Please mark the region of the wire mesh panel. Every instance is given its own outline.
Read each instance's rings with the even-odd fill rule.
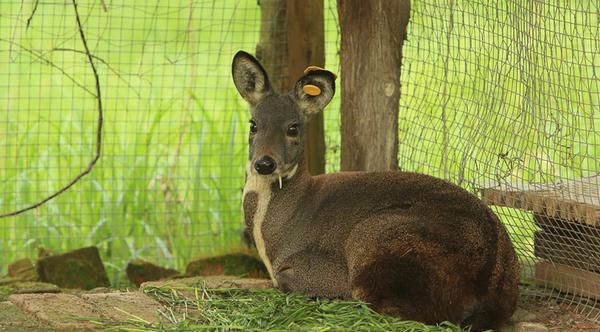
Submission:
[[[133,258],[144,258],[160,264],[181,269],[193,256],[213,254],[240,245],[241,215],[241,195],[247,151],[246,142],[248,114],[245,102],[240,98],[231,81],[230,66],[233,55],[239,49],[255,52],[261,25],[260,8],[255,0],[218,1],[183,0],[179,1],[151,1],[99,0],[93,1],[43,0],[29,2],[4,0],[0,4],[0,214],[25,208],[51,195],[78,176],[94,158],[97,140],[99,111],[96,77],[100,86],[103,117],[102,155],[90,173],[63,194],[36,209],[14,217],[0,219],[0,274],[5,273],[7,264],[21,257],[35,257],[39,248],[60,252],[90,245],[98,246],[109,275],[115,284],[123,281],[126,263]],[[325,7],[326,50],[328,66],[336,70],[339,38],[334,0],[328,0]],[[327,140],[333,151],[339,151],[339,114],[334,106],[329,113]],[[81,34],[86,41],[97,75],[91,65]],[[274,23],[267,17],[261,20],[267,26]],[[330,162],[329,170],[337,169],[337,162]]]
[[[237,95],[230,78],[230,61],[236,50],[255,51],[261,25],[260,11],[255,0],[215,1],[188,0],[158,1],[100,0],[77,3],[72,0],[44,0],[28,2],[11,0],[0,2],[0,214],[24,208],[52,194],[78,176],[95,157],[100,109],[104,115],[101,158],[88,175],[59,197],[38,208],[15,217],[0,219],[0,274],[11,260],[34,255],[40,247],[61,251],[96,244],[114,282],[121,280],[126,262],[137,256],[180,269],[194,255],[214,253],[240,244],[241,198],[246,157],[247,106]],[[600,297],[600,191],[600,73],[600,5],[595,1],[458,1],[414,0],[404,53],[399,128],[400,168],[439,176],[462,186],[493,204],[508,228],[520,256],[523,281],[536,285],[534,296],[553,289],[591,317]],[[336,171],[339,164],[339,94],[325,112],[327,171]],[[325,5],[326,67],[338,73],[339,32],[335,0],[326,0]]]
[[[413,1],[402,79],[403,86],[400,113],[400,166],[404,169],[427,173],[448,179],[476,193],[492,204],[507,226],[520,256],[523,280],[535,283],[543,289],[554,289],[591,317],[599,313],[588,311],[600,300],[600,232],[600,185],[598,181],[600,170],[600,33],[599,19],[600,5],[597,1],[443,1]]]
[[[241,217],[240,198],[244,178],[246,111],[231,83],[229,62],[236,49],[254,49],[259,31],[259,12],[254,1],[100,1],[78,2],[79,17],[98,73],[104,106],[104,127],[101,159],[91,173],[67,192],[38,209],[0,222],[0,266],[22,256],[34,256],[38,247],[61,251],[88,245],[98,246],[113,279],[119,280],[127,260],[141,256],[167,265],[181,267],[191,256],[213,252],[238,244]],[[0,212],[7,212],[27,206],[52,193],[76,176],[94,156],[97,125],[97,95],[94,89],[94,77],[83,46],[72,1],[49,0],[32,2],[2,1],[0,10]]]

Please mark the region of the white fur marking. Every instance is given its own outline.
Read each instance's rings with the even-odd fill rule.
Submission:
[[[247,177],[243,195],[244,199],[248,193],[253,192],[257,194],[257,204],[254,215],[252,216],[253,224],[253,228],[252,230],[255,244],[259,254],[268,271],[274,286],[277,287],[277,283],[273,273],[271,262],[266,254],[266,249],[262,231],[262,226],[264,221],[271,196],[271,183],[269,178],[257,175],[251,172],[251,162],[248,162],[247,167]]]
[[[288,173],[284,176],[288,179],[291,179],[296,173],[298,168],[298,164],[296,164],[289,173]]]

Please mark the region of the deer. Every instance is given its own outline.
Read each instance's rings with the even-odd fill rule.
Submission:
[[[399,171],[375,172],[342,172],[313,176],[308,173],[304,152],[307,124],[311,116],[322,111],[334,96],[336,75],[319,67],[304,72],[289,93],[280,93],[274,89],[264,68],[258,60],[245,51],[237,51],[232,62],[232,74],[234,85],[241,96],[250,106],[249,149],[242,203],[245,226],[275,287],[284,292],[300,293],[310,297],[363,300],[379,313],[431,324],[447,321],[470,327],[475,331],[498,327],[507,322],[515,310],[518,296],[519,268],[515,250],[504,226],[494,212],[475,195],[445,180],[419,173]]]

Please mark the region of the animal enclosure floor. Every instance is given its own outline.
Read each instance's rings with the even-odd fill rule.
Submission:
[[[515,317],[531,322],[542,324],[547,327],[549,331],[564,332],[600,332],[600,321],[597,321],[600,317],[600,308],[596,309],[596,322],[582,315],[577,313],[565,303],[559,303],[550,298],[540,298],[536,299],[530,299],[522,300],[519,304],[519,309],[515,316],[521,315],[521,317]]]
[[[373,312],[363,303],[352,301],[315,300],[294,294],[285,294],[271,288],[268,279],[209,278],[174,279],[170,281],[145,283],[141,290],[124,291],[107,289],[99,289],[93,292],[68,292],[51,294],[23,294],[11,295],[8,300],[0,303],[0,331],[59,331],[67,329],[88,330],[173,331],[285,331],[289,330],[300,331],[328,330],[333,331],[387,331],[460,332],[460,328],[450,325],[438,327],[412,322],[404,322],[394,318],[379,315]],[[600,332],[600,323],[595,323],[568,309],[566,304],[560,304],[548,298],[534,298],[525,296],[514,318],[520,322],[539,323],[546,327],[547,331],[584,332]],[[519,332],[532,331],[526,329],[505,330]]]

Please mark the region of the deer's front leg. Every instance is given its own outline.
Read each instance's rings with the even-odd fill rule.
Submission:
[[[343,258],[335,257],[331,254],[324,252],[307,249],[298,252],[281,261],[278,265],[275,274],[278,284],[278,288],[285,292],[298,292],[308,296],[334,298],[350,298],[350,291],[348,285],[348,272]]]

